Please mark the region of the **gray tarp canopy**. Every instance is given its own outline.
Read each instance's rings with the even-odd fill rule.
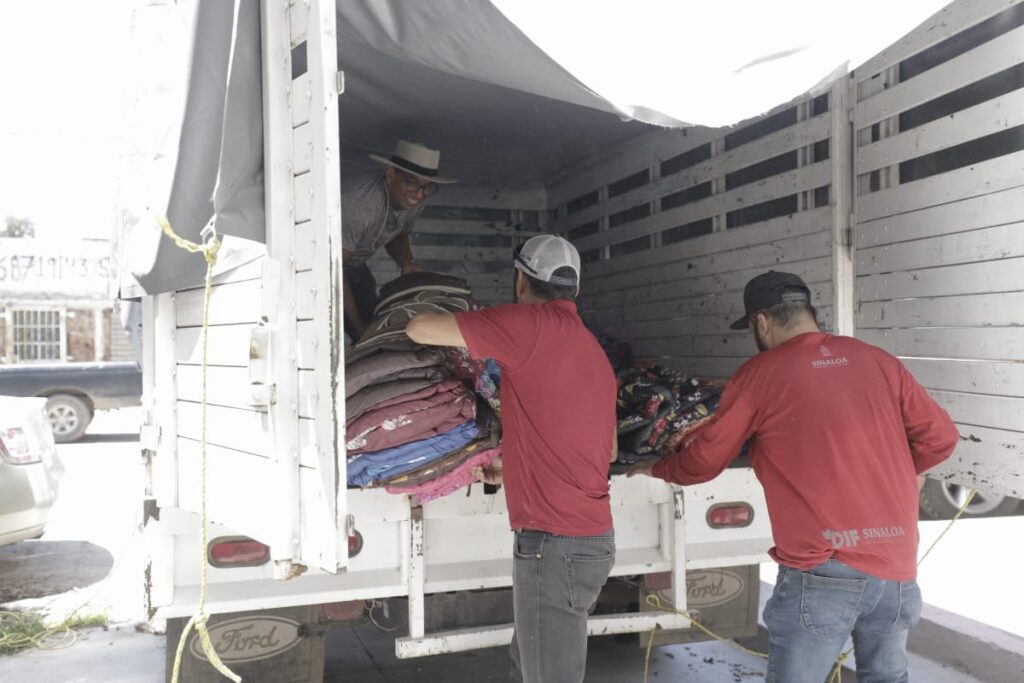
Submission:
[[[683,126],[681,122],[643,107],[617,106],[591,91],[535,44],[488,0],[337,0],[338,66],[345,72],[346,90],[340,100],[343,167],[363,164],[369,151],[388,156],[396,139],[413,139],[442,150],[442,171],[468,186],[502,188],[539,186],[555,172],[645,131],[650,125]],[[184,111],[174,129],[162,131],[156,160],[174,159],[173,177],[160,180],[163,196],[146,202],[147,210],[165,209],[177,233],[194,240],[214,215],[219,234],[247,239],[235,260],[226,244],[222,254],[225,268],[252,257],[252,245],[264,242],[260,0],[178,0],[173,10],[186,15],[191,29]],[[750,45],[736,45],[699,35],[686,43],[704,45],[710,54],[691,55],[687,64],[667,60],[670,71],[656,87],[659,93],[671,83],[706,84],[685,101],[712,103],[729,94],[740,103],[728,111],[758,113],[778,90],[780,100],[814,87],[808,77],[837,55],[808,49],[853,41],[845,27],[830,21],[827,13],[790,11],[785,17],[785,27],[796,21],[803,27],[780,38],[790,49],[779,52],[770,33],[754,27]],[[136,226],[120,262],[134,277],[122,278],[121,296],[135,297],[199,284],[204,264],[157,235],[152,225]],[[858,49],[881,49],[927,11],[933,11],[946,0],[916,0],[894,13],[892,24],[878,30],[854,32]],[[687,26],[715,26],[749,9],[744,0],[687,4]],[[586,6],[620,24],[628,14],[642,11],[645,24],[674,21],[660,10],[615,3],[591,3]],[[629,62],[615,78],[627,78],[649,68],[641,55],[630,55],[587,34],[573,36]],[[789,0],[786,7],[818,7],[810,0]],[[789,45],[806,37],[808,45]],[[736,58],[750,62],[737,68]],[[509,5],[518,15],[523,6]]]
[[[629,118],[638,116],[667,126],[681,123],[645,110],[622,111],[592,92],[546,55],[486,0],[434,0],[422,3],[347,0],[338,4],[338,55],[346,86],[340,105],[343,164],[360,165],[370,151],[388,156],[397,138],[417,140],[442,150],[442,171],[471,186],[511,188],[537,184],[570,163],[651,128]],[[215,213],[217,232],[264,243],[262,113],[259,3],[255,0],[199,0],[195,5],[187,96],[167,214],[177,233],[194,241]],[[140,287],[122,287],[123,296],[160,293],[201,283],[204,263],[161,237],[154,257],[142,261],[152,266],[132,272]]]

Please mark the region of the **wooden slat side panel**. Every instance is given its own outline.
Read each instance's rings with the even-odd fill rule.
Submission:
[[[1024,398],[1024,364],[986,361],[955,361],[947,359],[917,358],[903,358],[903,363],[922,386],[931,389],[958,392]]]
[[[862,174],[945,149],[997,132],[1020,125],[1024,122],[1024,89],[1020,89],[1001,97],[995,98],[948,116],[936,120],[861,148],[857,153],[857,173]]]
[[[211,290],[209,312],[209,324],[214,325],[255,323],[259,320],[262,291],[262,284],[258,279],[248,281],[214,286]],[[177,324],[178,328],[201,326],[203,322],[205,291],[201,289],[179,292],[175,298]]]
[[[865,222],[940,205],[944,205],[982,195],[999,192],[1019,187],[1022,183],[1021,170],[1024,166],[1024,151],[994,158],[975,164],[906,184],[862,195],[856,201],[857,222]]]
[[[735,319],[741,316],[744,310],[742,292],[744,284],[737,281],[738,288],[703,294],[693,294],[684,283],[673,287],[665,294],[664,299],[648,303],[602,308],[581,307],[580,311],[585,320],[597,325],[614,324],[629,325],[640,322],[678,317],[710,317],[724,315]],[[808,283],[811,289],[813,306],[820,307],[828,306],[832,300],[833,287],[831,282]]]
[[[1024,291],[985,294],[933,298],[903,299],[880,302],[869,302],[861,305],[857,315],[857,326],[861,329],[878,328],[882,329],[935,327],[939,328],[966,327],[984,328],[1020,326],[1024,324]]]
[[[858,279],[858,302],[862,304],[870,301],[1007,292],[1013,292],[1024,289],[1024,256],[995,261],[929,268],[924,268],[892,273],[869,275]]]
[[[921,74],[905,83],[897,84],[858,104],[855,125],[858,130],[988,76],[1010,66],[1024,62],[1024,27],[1020,27]]]
[[[275,527],[275,506],[266,504],[278,495],[275,468],[269,459],[240,451],[213,445],[207,445],[207,500],[209,520],[226,526],[241,534],[259,539],[266,537],[267,530]],[[193,439],[179,437],[177,441],[178,459],[178,479],[180,508],[191,510],[200,510],[199,484],[200,480],[201,443]],[[247,495],[229,495],[243,487]]]
[[[581,291],[581,306],[588,310],[635,306],[640,304],[675,301],[677,297],[708,296],[742,290],[747,281],[766,270],[767,266],[748,267],[741,270],[730,271],[698,277],[682,277],[673,280],[667,279],[658,282],[617,289],[599,294],[589,295],[585,286]],[[773,265],[799,275],[811,286],[831,281],[831,256],[812,258]],[[815,300],[816,305],[822,300]]]
[[[208,369],[207,396],[210,405],[242,409],[251,409],[250,399],[251,393],[248,369],[243,367],[230,367],[216,366]],[[179,364],[177,368],[177,377],[178,383],[177,398],[185,401],[200,402],[202,394],[201,384],[202,378],[201,367],[193,365]],[[316,385],[314,370],[305,370],[298,373],[299,389],[299,418],[314,418]]]
[[[956,233],[862,249],[857,253],[858,273],[863,276],[919,268],[967,264],[977,262],[984,262],[1024,256],[1024,221],[1009,224]]]
[[[932,390],[930,394],[950,415],[954,421],[960,424],[967,424],[1020,432],[1024,435],[1024,399],[1019,398]]]
[[[865,220],[858,223],[856,237],[858,248],[863,251],[872,247],[898,243],[1010,224],[1024,221],[1024,184],[1003,191],[972,197],[951,203],[869,221]]]
[[[745,270],[758,265],[763,271],[771,267],[780,268],[783,264],[830,256],[832,251],[831,234],[826,231],[798,237],[778,240],[734,250],[672,262],[652,264],[639,263],[634,266],[596,274],[589,278],[584,274],[583,285],[589,292],[602,293],[642,286],[654,286],[677,279]]]
[[[949,3],[914,30],[902,37],[898,41],[856,68],[856,74],[858,82],[869,80],[876,74],[890,65],[899,62],[943,41],[960,32],[966,27],[976,24],[1004,10],[1011,4],[1013,0],[970,0]]]
[[[637,205],[658,200],[677,191],[720,177],[777,155],[807,146],[828,138],[830,133],[830,116],[818,116],[801,122],[758,140],[754,143],[725,152],[695,166],[651,182],[616,197],[556,220],[552,226],[555,231],[563,232],[605,216],[611,215]],[[626,174],[625,169],[617,172]]]
[[[897,356],[917,356],[939,358],[973,360],[1024,361],[1024,327],[1010,328],[969,328],[871,329],[859,330],[858,336],[865,341],[880,347]]]

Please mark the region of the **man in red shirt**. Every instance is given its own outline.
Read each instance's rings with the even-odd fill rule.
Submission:
[[[493,358],[501,367],[503,462],[496,471],[482,472],[477,476],[490,483],[504,483],[511,528],[515,531],[513,577],[515,620],[512,654],[526,683],[582,681],[585,673],[588,611],[593,607],[615,561],[608,479],[609,462],[616,460],[616,379],[604,351],[577,314],[575,299],[579,291],[580,258],[574,246],[560,237],[544,235],[529,239],[515,256],[515,304],[475,312],[419,315],[407,325],[407,335],[417,343],[466,347],[474,358]]]
[[[915,581],[918,540],[918,475],[949,457],[960,437],[952,421],[893,355],[855,339],[820,332],[806,283],[796,275],[771,271],[752,279],[744,290],[745,316],[732,325],[733,329],[750,328],[760,353],[745,363],[728,382],[714,420],[688,444],[659,462],[635,466],[629,475],[644,473],[681,485],[705,482],[721,473],[749,439],[752,466],[764,488],[776,546],[769,553],[780,565],[778,580],[763,617],[770,634],[768,681],[822,683],[852,634],[860,683],[907,682],[907,632],[919,619],[922,597]]]

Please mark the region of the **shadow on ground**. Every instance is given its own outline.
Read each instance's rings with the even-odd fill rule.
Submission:
[[[87,586],[102,580],[113,567],[114,559],[111,553],[102,547],[83,541],[62,541],[30,540],[0,547],[0,603],[33,598],[39,598],[66,592],[73,589]]]

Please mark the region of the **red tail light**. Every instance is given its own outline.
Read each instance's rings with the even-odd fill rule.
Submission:
[[[737,503],[723,503],[712,506],[708,511],[706,518],[708,525],[713,528],[739,528],[749,526],[754,520],[754,511],[748,503],[735,502]]]
[[[228,568],[260,566],[268,561],[270,556],[269,547],[251,539],[243,537],[218,538],[209,544],[208,555],[208,561],[213,567]]]
[[[360,532],[354,529],[348,538],[348,554],[350,558],[354,557],[360,553],[363,547],[363,538]]]
[[[30,464],[40,462],[41,458],[39,453],[32,453],[26,435],[21,427],[13,427],[0,430],[0,458],[11,464]]]

